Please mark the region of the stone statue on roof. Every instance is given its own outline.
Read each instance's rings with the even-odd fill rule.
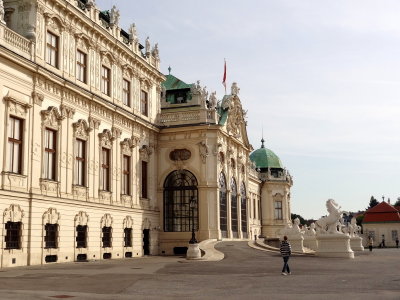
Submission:
[[[135,23],[132,23],[129,28],[129,39],[131,42],[136,41],[137,41],[137,32]]]
[[[156,58],[159,58],[159,52],[158,43],[156,43],[152,51],[152,55]]]
[[[233,95],[237,95],[239,94],[240,88],[238,87],[236,82],[233,82],[231,88],[231,94]]]
[[[114,5],[111,10],[110,13],[110,24],[118,26],[119,24],[120,15],[119,11],[116,7],[115,5]]]
[[[212,109],[215,109],[216,105],[217,107],[217,102],[216,91],[215,91],[211,93],[209,99],[209,105],[210,107],[208,108]]]
[[[2,0],[0,0],[0,21],[1,23],[5,23],[4,18],[5,13],[4,9],[4,5]]]
[[[145,49],[146,53],[150,53],[150,46],[151,48],[150,44],[150,41],[149,36],[148,36],[145,41]]]

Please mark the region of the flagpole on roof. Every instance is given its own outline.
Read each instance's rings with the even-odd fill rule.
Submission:
[[[222,84],[224,85],[225,91],[225,95],[227,94],[226,91],[226,60],[224,57],[224,71]]]

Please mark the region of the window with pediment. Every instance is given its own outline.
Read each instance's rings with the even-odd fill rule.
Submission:
[[[22,235],[23,225],[22,221],[24,216],[24,212],[19,205],[12,204],[10,207],[5,210],[3,216],[4,216],[5,230],[5,249],[22,249]]]
[[[106,129],[101,133],[99,134],[100,148],[100,178],[101,182],[100,185],[100,189],[104,191],[111,191],[111,185],[112,155],[112,146],[114,138],[110,130]]]
[[[102,237],[101,235],[102,244],[102,248],[108,248],[112,247],[112,228],[113,220],[110,214],[106,214],[102,217],[101,222],[101,231]]]
[[[74,129],[75,147],[75,179],[74,181],[76,185],[82,186],[86,186],[87,180],[87,164],[88,156],[87,158],[88,152],[88,145],[90,128],[85,120],[80,119],[80,120],[72,125]]]
[[[59,41],[59,36],[54,33],[50,31],[47,31],[46,55],[46,63],[56,68],[59,68],[59,48],[60,50]]]
[[[133,221],[131,216],[126,216],[123,223],[124,231],[124,247],[132,247],[132,233]]]
[[[243,182],[240,189],[241,203],[241,230],[244,238],[248,237],[247,236],[247,201],[246,188],[244,183]]]
[[[50,208],[44,213],[43,217],[44,231],[44,248],[49,249],[54,248],[52,249],[57,249],[59,244],[59,224],[58,224],[60,217],[60,215],[55,208]]]
[[[236,182],[234,178],[232,178],[231,181],[231,226],[233,237],[238,237],[238,206],[237,187]]]
[[[219,178],[219,197],[220,205],[219,203],[220,223],[220,228],[222,236],[223,237],[227,237],[227,222],[228,218],[227,201],[227,188],[225,176],[221,171]]]
[[[88,232],[88,222],[89,218],[87,213],[83,211],[81,211],[75,216],[76,240],[76,248],[87,248]]]

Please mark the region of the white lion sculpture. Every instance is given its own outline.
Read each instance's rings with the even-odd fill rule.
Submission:
[[[316,224],[317,232],[323,234],[327,233],[330,234],[344,234],[340,231],[338,231],[338,223],[342,217],[342,213],[341,208],[333,199],[329,199],[326,203],[327,210],[330,214],[327,216],[323,217],[316,221]]]

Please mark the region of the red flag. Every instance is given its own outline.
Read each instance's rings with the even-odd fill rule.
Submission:
[[[224,60],[224,72],[222,84],[224,85],[225,89],[225,95],[226,93],[226,60]]]

